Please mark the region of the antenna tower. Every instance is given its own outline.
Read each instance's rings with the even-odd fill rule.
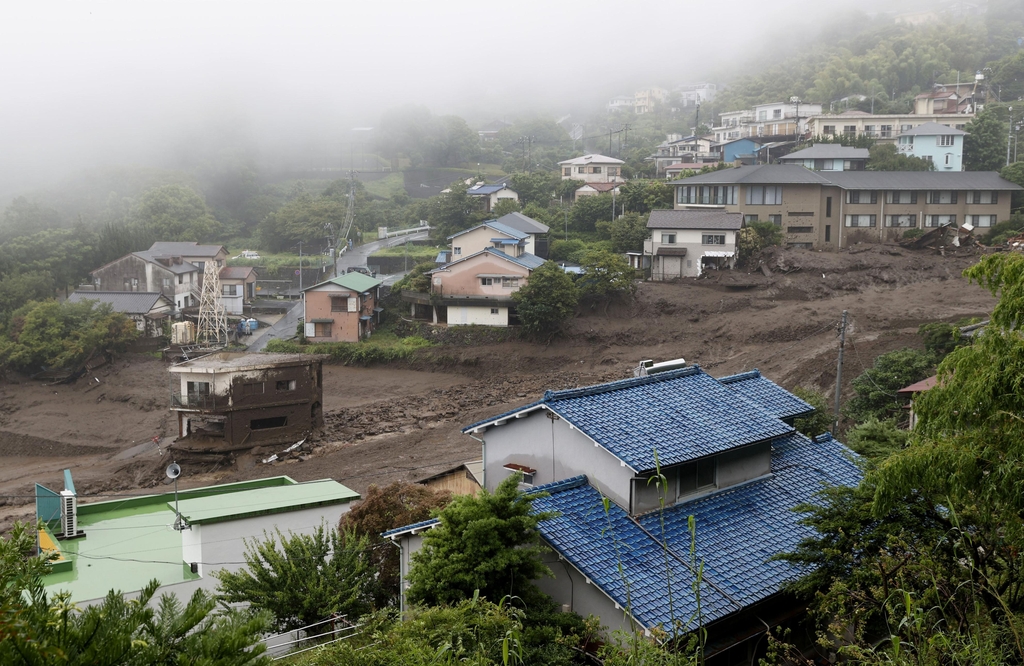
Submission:
[[[208,346],[222,346],[227,344],[228,336],[226,315],[221,299],[221,292],[219,280],[219,268],[214,260],[209,260],[205,265],[199,307],[198,340]]]

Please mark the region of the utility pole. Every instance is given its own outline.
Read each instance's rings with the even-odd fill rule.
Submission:
[[[1013,126],[1013,122],[1012,113],[1013,107],[1011,106],[1007,108],[1009,112],[1008,127],[1007,151],[1006,162],[1006,166],[1009,166],[1010,162],[1010,142],[1012,134]]]
[[[613,131],[609,130],[609,135],[608,154],[610,155],[612,151],[611,149],[612,145],[612,132]]]
[[[302,241],[300,240],[298,244],[299,254],[299,291],[301,295],[303,287],[302,264]]]
[[[842,313],[842,318],[840,326],[840,344],[838,357],[835,396],[834,418],[832,428],[832,434],[834,437],[837,433],[840,414],[840,401],[842,381],[843,358],[847,325],[847,319],[848,313],[845,309]]]

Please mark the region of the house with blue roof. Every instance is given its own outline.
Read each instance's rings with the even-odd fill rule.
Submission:
[[[862,476],[854,454],[827,433],[812,440],[794,430],[793,421],[814,411],[811,406],[755,371],[715,379],[697,366],[692,366],[583,388],[546,392],[540,400],[467,426],[463,432],[482,442],[484,486],[491,490],[511,474],[523,474],[523,492],[542,493],[534,502],[534,510],[558,513],[539,525],[542,537],[551,550],[546,562],[555,575],[536,583],[566,609],[597,616],[608,629],[690,631],[701,625],[708,629],[708,654],[751,659],[767,626],[776,626],[802,611],[782,587],[805,571],[772,557],[795,549],[800,540],[813,534],[793,508],[814,501],[817,492],[827,486],[857,484]],[[402,547],[403,574],[433,521],[425,521],[386,534]]]
[[[489,213],[493,210],[497,203],[503,200],[510,200],[518,202],[518,194],[513,190],[504,184],[496,184],[490,185],[482,183],[476,183],[468,188],[467,193],[472,198],[483,202],[484,210]]]

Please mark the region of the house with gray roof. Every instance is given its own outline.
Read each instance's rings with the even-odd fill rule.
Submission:
[[[134,322],[139,332],[148,337],[160,337],[163,333],[163,325],[175,312],[174,302],[160,292],[137,292],[97,291],[81,287],[68,297],[68,303],[77,303],[87,301],[93,301],[110,306],[112,311],[122,313]]]
[[[647,226],[651,236],[644,244],[644,254],[650,256],[651,279],[657,281],[699,276],[710,270],[732,269],[736,260],[736,234],[742,227],[742,215],[718,209],[701,210],[655,210],[650,213]]]
[[[755,221],[770,222],[782,228],[785,245],[798,248],[838,250],[857,242],[878,242],[898,239],[909,228],[929,229],[949,225],[956,227],[970,226],[976,236],[983,236],[998,222],[1009,219],[1011,194],[1024,188],[1000,177],[998,172],[928,171],[813,171],[794,164],[735,167],[673,181],[676,210],[718,210],[741,214],[744,224]]]
[[[897,148],[901,154],[922,158],[932,163],[936,171],[963,171],[963,144],[967,131],[935,122],[927,122],[901,133],[897,142]]]
[[[491,491],[512,474],[522,474],[521,491],[535,495],[533,510],[555,514],[538,525],[542,540],[552,550],[545,560],[554,575],[535,582],[560,605],[583,615],[595,615],[606,628],[646,632],[707,630],[706,657],[721,657],[724,663],[748,663],[764,643],[764,632],[801,613],[801,603],[786,594],[785,586],[808,570],[774,559],[814,533],[793,508],[815,501],[818,491],[829,486],[856,485],[862,477],[855,454],[826,433],[811,439],[794,430],[793,420],[814,412],[811,406],[755,371],[716,379],[696,365],[646,376],[545,393],[539,400],[466,426],[462,431],[482,443],[484,487]],[[439,522],[435,519],[392,530],[383,535],[402,547],[401,574],[408,575],[411,555],[422,546],[423,536]]]
[[[843,146],[839,144],[819,143],[807,148],[790,153],[778,159],[780,164],[793,164],[817,171],[840,171],[865,170],[869,154],[868,149]]]
[[[93,288],[97,291],[141,292],[160,293],[172,301],[177,310],[198,304],[198,294],[200,271],[197,266],[185,260],[179,255],[171,255],[148,250],[131,253],[114,260],[90,272]]]
[[[496,184],[490,185],[481,183],[477,183],[467,188],[467,195],[474,199],[483,202],[483,208],[485,212],[490,213],[498,203],[503,200],[510,200],[518,202],[518,194],[505,184]]]

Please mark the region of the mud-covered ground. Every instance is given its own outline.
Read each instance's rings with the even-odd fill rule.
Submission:
[[[459,433],[462,426],[540,397],[544,391],[627,377],[640,359],[687,358],[718,377],[755,368],[788,389],[799,385],[831,392],[836,377],[837,327],[843,310],[850,311],[844,387],[882,352],[921,344],[916,332],[921,323],[987,316],[995,301],[989,293],[963,279],[960,273],[980,256],[972,253],[944,256],[886,245],[862,245],[841,253],[772,249],[754,271],[724,271],[677,283],[643,283],[633,304],[589,307],[573,324],[570,336],[552,343],[447,344],[429,348],[408,364],[366,368],[325,365],[325,428],[296,453],[270,465],[260,462],[281,447],[270,447],[231,456],[181,456],[168,451],[175,433],[175,420],[167,409],[170,392],[166,364],[151,356],[126,356],[71,385],[48,386],[20,377],[6,377],[0,389],[0,531],[18,516],[30,516],[33,482],[61,488],[61,470],[71,467],[82,502],[161,485],[163,468],[174,454],[185,467],[184,487],[282,474],[301,480],[332,477],[358,491],[398,479],[420,479],[480,455],[479,443]]]

